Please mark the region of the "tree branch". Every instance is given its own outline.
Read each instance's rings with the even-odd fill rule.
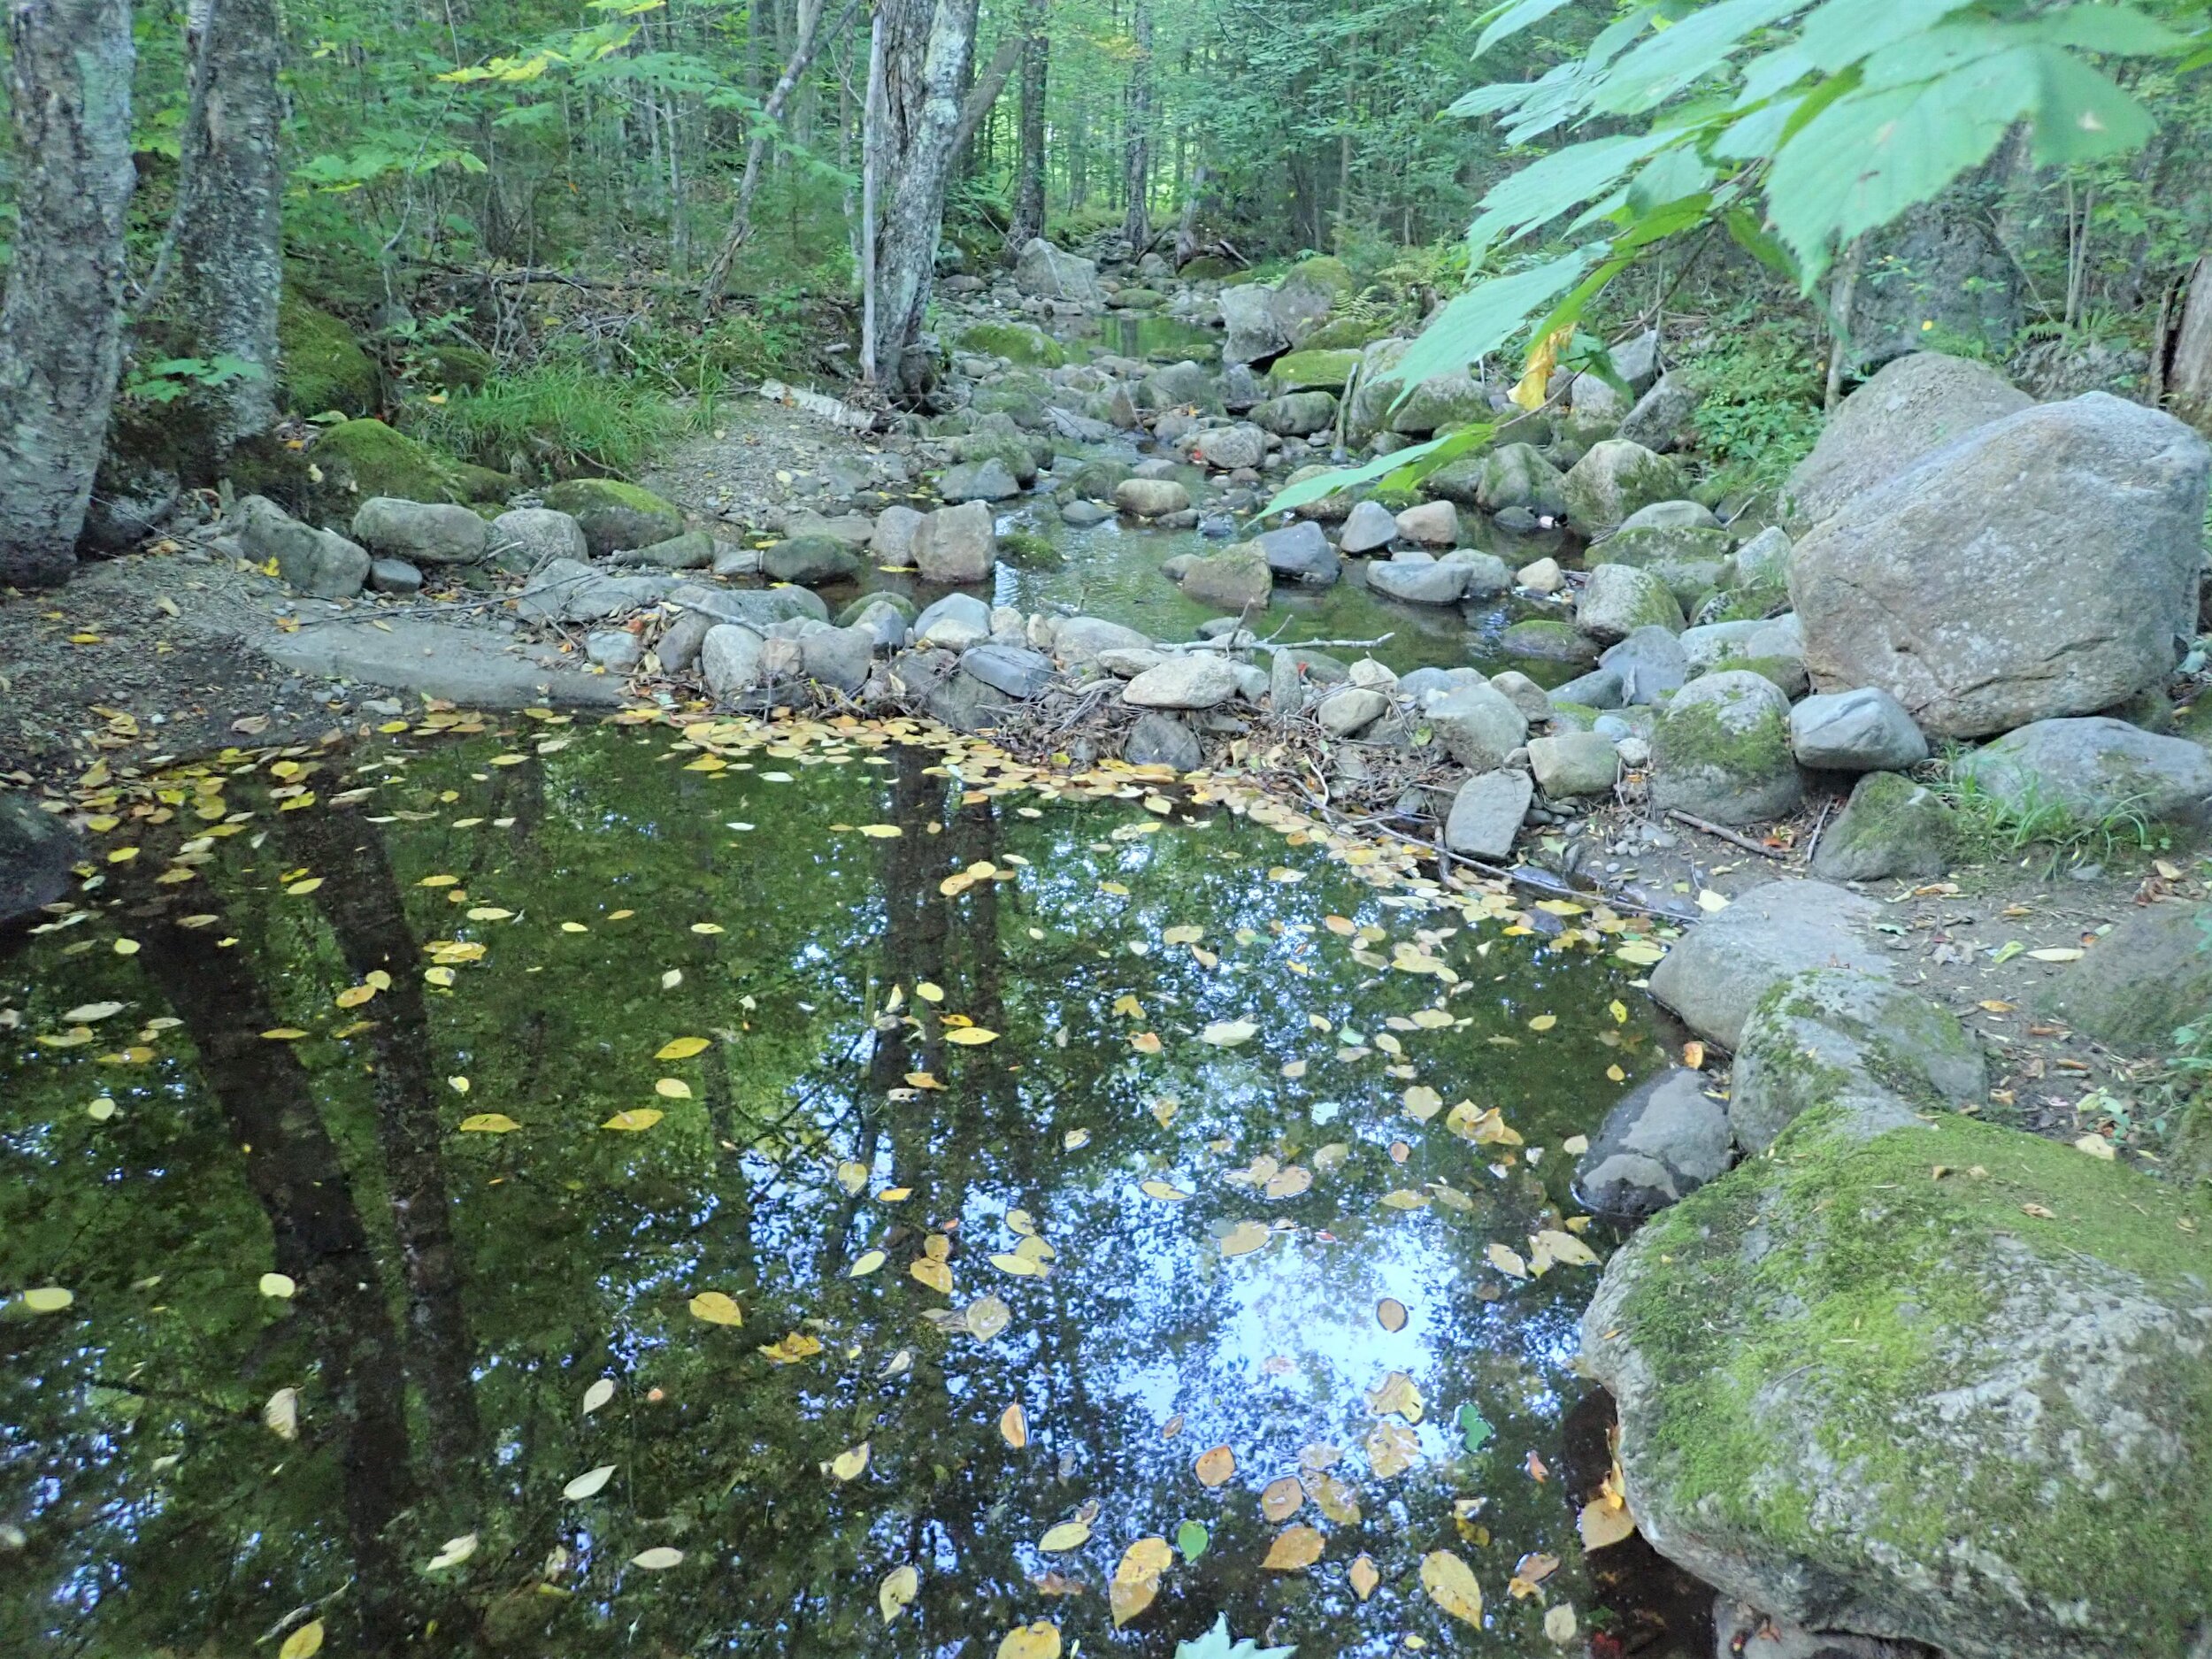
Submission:
[[[1026,38],[1015,35],[1002,42],[995,56],[976,81],[964,104],[953,145],[955,152],[964,150],[1003,90],[1019,60]]]

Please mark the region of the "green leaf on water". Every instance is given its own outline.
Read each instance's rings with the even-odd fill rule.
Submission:
[[[1195,1641],[1179,1642],[1173,1659],[1291,1659],[1295,1650],[1291,1647],[1260,1649],[1248,1639],[1232,1641],[1225,1614],[1218,1617],[1214,1627]]]
[[[1468,1403],[1459,1407],[1455,1420],[1461,1431],[1467,1451],[1471,1454],[1479,1454],[1494,1435],[1494,1427],[1474,1405]]]
[[[1194,1561],[1205,1553],[1210,1542],[1210,1532],[1203,1525],[1194,1520],[1185,1520],[1178,1528],[1175,1540],[1177,1549],[1187,1561]]]

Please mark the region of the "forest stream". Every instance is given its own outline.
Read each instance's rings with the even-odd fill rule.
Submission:
[[[1575,1202],[1571,1155],[1627,1083],[1666,1060],[1617,918],[1436,888],[1274,809],[1118,772],[1056,781],[908,723],[588,726],[541,712],[509,720],[448,712],[357,749],[239,753],[171,775],[102,880],[0,959],[0,1281],[37,1287],[0,1315],[8,1540],[0,1644],[7,1652],[173,1653],[339,1652],[932,1655],[1044,1651],[1161,1652],[1213,1626],[1306,1653],[1379,1656],[1445,1642],[1448,1615],[1423,1567],[1449,1551],[1485,1590],[1486,1651],[1547,1654],[1578,1625],[1607,1650],[1709,1652],[1709,1599],[1633,1540],[1586,1562],[1577,1524],[1609,1476],[1608,1403],[1573,1371],[1577,1323],[1615,1239]]]

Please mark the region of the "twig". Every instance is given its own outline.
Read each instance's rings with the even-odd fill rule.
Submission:
[[[1824,800],[1821,810],[1805,849],[1805,856],[1809,865],[1816,852],[1833,806],[1833,798]]]
[[[1742,849],[1780,862],[1786,862],[1789,855],[1753,841],[1725,827],[1677,809],[1666,809],[1665,816],[1688,826],[1722,840]]]

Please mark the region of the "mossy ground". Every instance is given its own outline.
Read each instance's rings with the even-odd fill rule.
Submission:
[[[346,322],[288,292],[280,303],[279,334],[283,371],[283,391],[289,406],[303,415],[316,415],[335,411],[354,418],[374,413],[380,400],[380,377],[376,363],[358,343]]]

